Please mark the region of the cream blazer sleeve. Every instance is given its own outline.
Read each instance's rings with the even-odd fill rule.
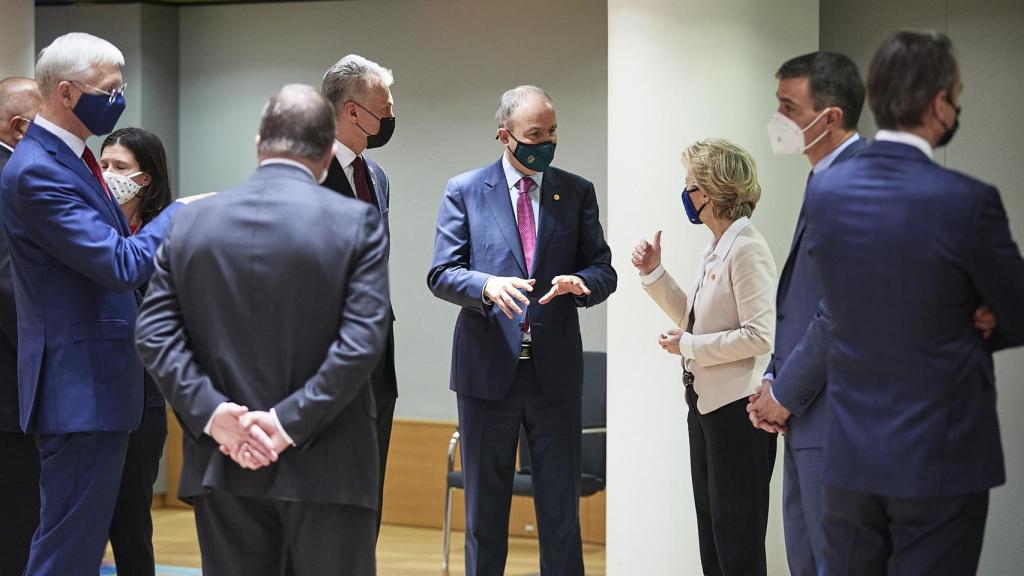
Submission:
[[[643,285],[644,290],[678,327],[685,328],[689,309],[688,295],[681,289],[667,270],[663,269],[662,275],[650,285]],[[656,269],[652,275],[657,273]]]
[[[702,367],[714,366],[770,353],[773,347],[776,316],[775,312],[776,266],[770,251],[761,237],[756,239],[748,238],[741,242],[737,241],[726,260],[731,280],[730,286],[735,299],[735,310],[738,320],[738,328],[690,336],[695,364]]]

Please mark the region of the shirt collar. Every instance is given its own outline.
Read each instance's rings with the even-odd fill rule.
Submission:
[[[750,224],[749,218],[744,216],[734,221],[727,229],[717,243],[712,243],[705,252],[705,257],[709,256],[713,253],[718,259],[723,260],[729,252],[736,239]]]
[[[507,153],[503,153],[501,157],[501,161],[508,186],[510,191],[514,188],[516,188],[519,181],[526,176],[519,171],[509,162]],[[542,184],[543,176],[543,172],[537,172],[527,177],[534,179],[536,185],[536,189],[540,189]]]
[[[259,164],[260,167],[277,164],[290,166],[298,168],[305,172],[309,177],[315,181],[319,180],[308,167],[297,161],[285,158],[270,158],[263,161]]]
[[[875,136],[875,141],[888,141],[912,146],[918,149],[930,159],[933,159],[933,150],[931,144],[923,138],[913,133],[902,131],[887,130],[883,129],[878,131]]]
[[[858,140],[860,140],[859,134],[855,132],[852,136],[849,137],[830,153],[816,163],[812,168],[812,172],[816,175],[830,167],[834,163],[836,159],[845,149]]]
[[[49,121],[40,114],[37,114],[33,123],[44,129],[56,136],[66,144],[76,156],[81,157],[85,150],[86,146],[84,141],[72,133]]]
[[[14,151],[14,149],[10,146],[9,146],[5,143],[1,141],[0,142],[0,147],[2,147],[13,153]]]
[[[350,166],[357,156],[357,154],[340,141],[335,140],[334,151],[335,157],[343,168],[346,168]]]

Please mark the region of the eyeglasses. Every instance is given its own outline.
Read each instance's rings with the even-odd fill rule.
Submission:
[[[81,81],[71,80],[69,82],[76,85],[80,85],[95,91],[101,94],[108,96],[108,102],[113,103],[119,96],[123,96],[127,87],[127,83],[124,83],[119,87],[111,91],[104,90]]]
[[[701,189],[698,187],[700,186],[694,185],[691,187],[684,188],[683,192],[689,195]]]

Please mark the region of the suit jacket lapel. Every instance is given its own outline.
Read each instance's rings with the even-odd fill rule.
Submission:
[[[491,167],[490,172],[485,179],[485,186],[484,195],[494,217],[498,227],[517,263],[524,278],[528,278],[529,272],[526,267],[523,252],[509,192],[509,185],[506,181],[500,160]]]
[[[377,205],[380,211],[382,216],[388,211],[388,204],[383,191],[377,172],[379,168],[376,164],[368,159],[366,159],[367,170],[370,178],[371,187],[377,201]]]
[[[561,202],[553,199],[555,195],[560,195],[562,191],[562,185],[556,174],[549,169],[544,175],[542,182],[539,212],[538,233],[536,253],[534,259],[534,270],[538,269],[539,263],[551,242],[551,238],[561,219]]]
[[[124,236],[129,235],[130,231],[123,213],[119,207],[114,205],[113,199],[109,197],[106,191],[81,158],[77,156],[57,137],[53,136],[57,141],[56,145],[50,143],[46,146],[53,151],[58,162],[62,164],[84,180],[93,194],[93,205],[99,204],[104,207],[99,210],[109,215],[115,227]],[[40,127],[41,132],[49,133]]]
[[[335,156],[331,162],[329,168],[327,178],[322,185],[345,196],[352,198],[356,197],[342,166]]]

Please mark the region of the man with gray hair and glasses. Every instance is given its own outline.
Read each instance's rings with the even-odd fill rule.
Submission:
[[[257,144],[258,169],[246,182],[205,202],[206,206],[181,210],[168,232],[139,319],[136,345],[145,365],[183,424],[185,449],[179,496],[193,501],[205,576],[279,576],[285,572],[287,549],[295,576],[372,576],[375,572],[375,530],[378,501],[378,460],[374,401],[368,379],[384,348],[388,320],[387,241],[378,210],[363,202],[343,197],[317,185],[333,159],[334,109],[312,86],[285,85],[264,108]],[[246,427],[246,438],[235,445],[213,431],[222,414]],[[270,460],[261,457],[259,448],[270,449]]]
[[[334,156],[324,186],[350,198],[356,198],[375,206],[381,213],[385,234],[390,240],[388,215],[390,197],[389,180],[381,166],[365,155],[365,150],[381,147],[388,143],[395,129],[395,118],[390,87],[393,82],[393,72],[359,55],[351,54],[339,60],[326,71],[322,80],[321,93],[335,108],[335,141]],[[383,488],[394,413],[397,397],[397,381],[395,361],[394,325],[395,317],[391,307],[385,351],[371,375],[371,385],[374,393],[376,406],[380,471],[378,494],[381,508],[378,512],[377,527],[378,534],[383,506]]]
[[[17,304],[19,423],[23,432],[34,434],[41,461],[39,488],[42,502],[39,525],[33,537],[26,573],[35,576],[95,576],[100,564],[116,500],[130,431],[140,426],[144,404],[143,370],[132,346],[132,337],[138,310],[136,291],[152,274],[154,256],[174,212],[182,205],[177,201],[134,236],[105,183],[95,156],[86,146],[86,138],[111,132],[125,106],[122,54],[113,44],[82,32],[60,36],[41,52],[35,74],[43,99],[42,110],[27,129],[0,177],[0,220],[9,249]]]
[[[468,576],[503,575],[508,548],[508,527],[520,426],[525,430],[532,459],[532,478],[540,544],[540,565],[543,576],[580,576],[584,573],[579,522],[579,499],[581,490],[582,348],[577,308],[599,305],[616,290],[617,278],[599,219],[599,211],[594,184],[578,176],[551,166],[557,139],[557,118],[551,98],[537,86],[519,86],[503,93],[496,115],[496,137],[502,145],[502,156],[491,165],[453,177],[448,183],[438,217],[433,262],[426,281],[435,296],[461,307],[455,329],[450,388],[457,394],[466,505],[466,572]]]

